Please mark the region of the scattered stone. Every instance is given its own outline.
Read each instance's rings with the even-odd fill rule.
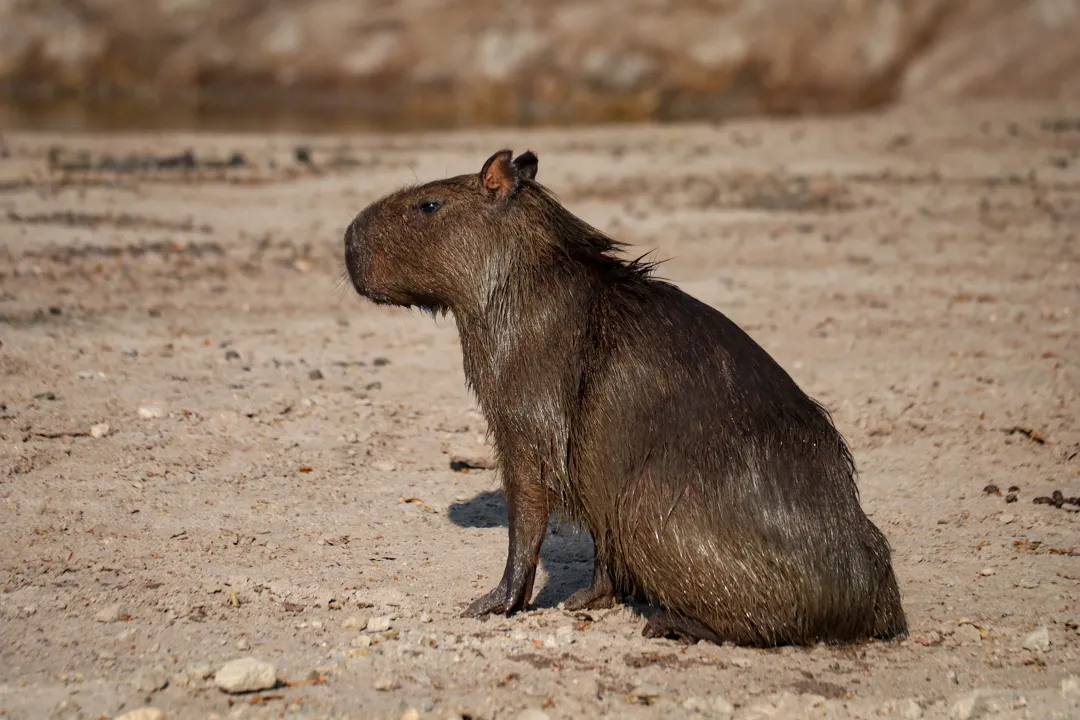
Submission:
[[[724,696],[716,696],[711,703],[712,709],[716,716],[720,718],[727,718],[733,715],[735,711],[734,705]]]
[[[993,568],[985,568],[981,570],[980,569],[979,574],[983,576],[991,576],[996,574],[996,570]]]
[[[1002,513],[999,518],[1002,524],[1010,524],[1015,521],[1016,517],[1013,513]]]
[[[434,619],[426,612],[420,612],[419,619],[421,623],[431,623]]]
[[[162,666],[150,666],[137,671],[134,677],[134,685],[136,689],[145,694],[151,694],[163,688],[168,684],[169,678],[168,672]]]
[[[318,369],[314,369],[309,372],[309,379],[315,381],[324,379],[323,373]]]
[[[384,616],[379,616],[371,618],[366,625],[367,630],[374,633],[385,632],[392,628],[393,616],[389,615]]]
[[[393,462],[387,461],[379,461],[373,464],[374,469],[380,472],[391,472],[395,470],[396,466]]]
[[[95,439],[99,439],[109,434],[110,428],[109,423],[99,423],[91,426],[90,431],[90,436]]]
[[[570,625],[565,625],[557,628],[555,636],[559,643],[564,644],[569,644],[574,642],[573,632],[573,627]]]
[[[390,360],[384,357],[375,357],[372,364],[376,367],[380,367],[385,366],[390,364]]]
[[[1048,628],[1044,626],[1041,626],[1025,638],[1022,645],[1023,648],[1032,651],[1046,652],[1050,649],[1051,643]]]
[[[245,651],[250,650],[251,646],[249,640],[245,637],[241,637],[236,644],[237,649],[241,651]]]
[[[413,708],[409,708],[401,717],[401,720],[420,720],[420,715],[419,711]]]
[[[138,408],[137,414],[140,418],[149,420],[154,419],[159,419],[164,416],[164,412],[161,408],[153,406],[143,406]]]
[[[913,700],[909,699],[902,700],[890,700],[883,705],[878,714],[886,716],[897,716],[905,720],[920,720],[923,716],[923,710],[921,706]]]
[[[365,635],[361,634],[354,638],[350,643],[353,648],[366,648],[370,647],[372,643],[372,639],[370,635]]]
[[[189,676],[196,679],[205,680],[215,674],[212,664],[206,663],[200,663],[188,667],[187,671],[186,671]]]
[[[954,638],[962,645],[968,645],[979,644],[982,639],[981,633],[977,627],[969,623],[959,625],[954,634]]]
[[[117,717],[113,720],[165,720],[165,714],[162,710],[152,707],[146,707],[131,711]]]
[[[361,631],[368,627],[370,619],[370,617],[366,615],[354,615],[346,618],[342,623],[341,627],[345,630],[350,630]]]
[[[105,623],[113,623],[123,620],[127,615],[119,604],[112,604],[107,606],[94,615],[93,619],[98,622]]]
[[[981,689],[964,695],[953,704],[950,715],[956,720],[972,720],[1026,706],[1026,700],[1016,692],[1010,691],[997,691]]]
[[[374,687],[375,690],[384,692],[393,690],[397,687],[397,683],[392,677],[384,675],[375,680]]]
[[[277,682],[277,671],[274,665],[251,657],[246,657],[231,661],[222,666],[215,674],[215,685],[224,692],[231,693],[241,693],[267,689],[275,686]]]
[[[239,353],[236,350],[230,349],[226,351],[224,356],[227,361],[234,360],[239,360],[241,357]]]
[[[630,697],[633,701],[645,704],[650,704],[660,697],[663,693],[663,689],[655,685],[647,684],[642,684],[634,687],[630,693]]]
[[[534,708],[529,708],[522,711],[516,716],[516,720],[549,720],[549,715],[541,710]]]

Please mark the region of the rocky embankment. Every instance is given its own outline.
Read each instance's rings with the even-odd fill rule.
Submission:
[[[479,120],[511,123],[715,117],[749,113],[833,112],[876,107],[888,102],[1000,96],[1055,98],[1080,94],[1080,0],[596,0],[525,0],[509,3],[492,0],[277,0],[41,0],[0,3],[0,95],[18,101],[113,103],[134,98],[183,104],[283,104],[359,108],[416,125],[468,124]]]

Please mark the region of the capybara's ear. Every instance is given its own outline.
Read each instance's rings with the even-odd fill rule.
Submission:
[[[513,160],[513,165],[517,171],[517,177],[519,182],[523,180],[534,180],[538,169],[538,158],[536,154],[530,150],[520,155]]]
[[[531,180],[535,177],[538,165],[537,156],[529,150],[512,161],[513,154],[511,150],[505,149],[496,153],[486,161],[480,174],[482,185],[487,192],[501,197],[507,197],[515,194],[523,181]]]
[[[502,194],[509,193],[514,185],[515,171],[511,163],[512,152],[509,148],[497,152],[486,161],[480,173],[481,182],[484,189],[490,192]]]

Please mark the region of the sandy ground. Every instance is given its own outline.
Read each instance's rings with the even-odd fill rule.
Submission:
[[[1080,541],[1077,506],[1035,503],[1039,496],[1080,494],[1080,105],[914,109],[875,117],[705,126],[350,137],[6,135],[0,181],[0,718],[108,718],[152,704],[172,717],[507,718],[658,717],[811,718],[1080,717]],[[891,541],[913,635],[903,643],[762,651],[644,639],[635,607],[570,616],[558,604],[590,578],[588,534],[553,525],[544,550],[533,611],[483,622],[458,617],[466,603],[496,583],[505,557],[506,517],[496,471],[451,469],[451,455],[484,456],[484,423],[465,387],[453,322],[365,304],[342,283],[342,229],[365,204],[400,184],[472,171],[502,145],[539,151],[541,179],[583,218],[668,260],[660,272],[737,320],[830,409],[855,450],[864,505]],[[258,695],[225,695],[205,675],[245,655],[275,664],[280,684]],[[140,166],[134,154],[188,151],[194,154],[158,168]]]

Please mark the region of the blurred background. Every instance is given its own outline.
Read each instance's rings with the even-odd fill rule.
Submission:
[[[0,128],[100,129],[329,130],[366,129],[405,130],[501,125],[558,125],[617,121],[718,119],[745,115],[850,112],[901,102],[944,102],[964,98],[1062,98],[1080,95],[1080,0],[536,0],[0,0]]]

